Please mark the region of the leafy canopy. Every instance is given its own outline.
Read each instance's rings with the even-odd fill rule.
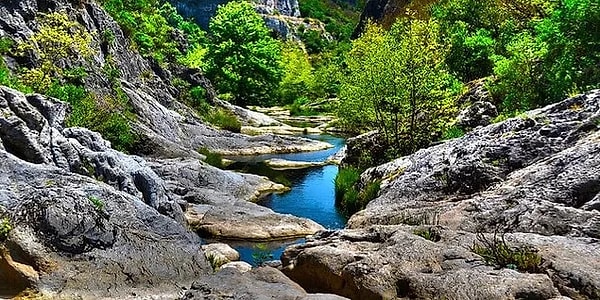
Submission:
[[[251,3],[240,1],[235,1],[219,7],[215,15],[211,20],[209,25],[211,42],[208,54],[209,64],[207,73],[220,93],[230,93],[234,96],[233,102],[240,105],[257,104],[266,104],[280,82],[282,74],[281,67],[281,45],[269,35],[269,31],[263,20],[255,11]]]
[[[441,134],[453,109],[453,95],[460,87],[447,71],[444,62],[445,48],[439,41],[438,23],[432,21],[412,20],[405,20],[396,23],[388,33],[376,25],[368,24],[365,33],[355,41],[347,59],[348,73],[342,83],[340,95],[341,101],[338,114],[345,126],[358,130],[374,127],[378,129],[399,154],[406,154],[428,144],[436,134]]]

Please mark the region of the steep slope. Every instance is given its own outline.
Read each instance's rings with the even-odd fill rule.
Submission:
[[[597,299],[600,295],[600,279],[597,270],[600,266],[600,91],[596,90],[528,113],[519,117],[478,129],[462,137],[419,151],[414,154],[368,170],[361,175],[361,186],[376,180],[382,181],[380,195],[349,220],[346,230],[334,233],[322,233],[305,245],[288,248],[283,259],[287,274],[309,290],[332,292],[356,299],[448,298],[453,299],[548,299],[561,295],[579,299]]]
[[[250,137],[229,132],[216,130],[202,122],[193,109],[178,101],[177,97],[180,92],[171,82],[177,77],[182,77],[193,86],[201,86],[207,90],[208,97],[215,97],[210,84],[202,75],[190,70],[176,68],[171,71],[163,68],[155,62],[144,59],[132,49],[131,43],[121,29],[107,13],[96,2],[87,2],[75,7],[67,0],[4,1],[0,7],[0,15],[3,21],[0,25],[0,34],[19,43],[31,37],[39,26],[37,18],[41,13],[56,12],[66,12],[72,20],[78,20],[92,37],[93,56],[89,62],[81,58],[73,59],[62,59],[59,63],[63,69],[85,68],[89,75],[84,80],[86,89],[94,92],[97,98],[110,97],[114,84],[118,85],[126,95],[137,120],[132,125],[140,138],[140,143],[136,148],[143,154],[163,157],[196,156],[195,150],[203,146],[216,152],[243,153],[247,154],[256,153],[282,152],[323,149],[330,145],[299,138],[274,136]],[[11,69],[16,70],[21,66],[31,66],[37,63],[35,57],[6,56]],[[114,37],[113,42],[107,43],[103,40],[104,32],[111,32]],[[107,70],[117,70],[117,78],[111,77]]]

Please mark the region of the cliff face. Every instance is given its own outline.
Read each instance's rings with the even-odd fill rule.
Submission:
[[[218,6],[227,3],[231,0],[208,0],[204,1],[192,0],[171,0],[171,2],[184,17],[189,17],[194,18],[201,27],[208,30],[208,25],[211,17],[215,14]],[[300,12],[297,0],[261,0],[254,3],[256,4],[257,12],[264,15],[282,15],[292,17],[300,17]]]
[[[354,39],[361,34],[369,20],[382,25],[387,28],[391,27],[397,18],[410,14],[420,18],[424,18],[428,16],[428,9],[430,5],[437,2],[439,0],[368,0],[364,9],[360,17],[360,20],[353,34]]]

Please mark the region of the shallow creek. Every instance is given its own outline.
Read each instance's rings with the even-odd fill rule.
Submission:
[[[298,170],[275,171],[265,165],[263,161],[275,158],[293,161],[322,162],[342,148],[345,144],[344,138],[327,135],[310,135],[306,137],[323,141],[333,144],[334,148],[321,151],[289,154],[273,154],[248,157],[227,157],[238,162],[229,167],[229,169],[266,176],[277,182],[283,183],[291,187],[291,191],[286,193],[267,196],[258,203],[279,213],[288,214],[311,219],[329,229],[339,229],[344,227],[347,220],[337,209],[335,203],[334,180],[338,172],[338,167],[334,165],[329,165]],[[295,240],[260,243],[242,242],[226,242],[239,252],[242,260],[254,265],[261,261],[279,259],[284,249],[291,244],[304,242],[304,238]]]

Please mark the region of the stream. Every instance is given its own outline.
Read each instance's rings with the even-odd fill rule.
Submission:
[[[340,229],[345,226],[347,219],[336,207],[335,202],[334,180],[338,172],[338,165],[329,165],[298,170],[275,171],[266,166],[263,162],[268,159],[276,158],[294,161],[322,162],[340,150],[345,144],[345,138],[328,135],[308,135],[304,137],[327,142],[335,146],[330,149],[320,151],[286,154],[272,154],[247,157],[227,157],[237,162],[227,168],[239,171],[266,176],[277,182],[286,184],[291,187],[291,191],[283,194],[274,194],[266,197],[257,203],[280,213],[293,215],[310,219],[329,229]],[[247,242],[226,242],[240,253],[241,260],[249,263],[254,266],[263,261],[279,259],[285,248],[290,245],[304,242],[304,238],[294,240],[259,243]]]

